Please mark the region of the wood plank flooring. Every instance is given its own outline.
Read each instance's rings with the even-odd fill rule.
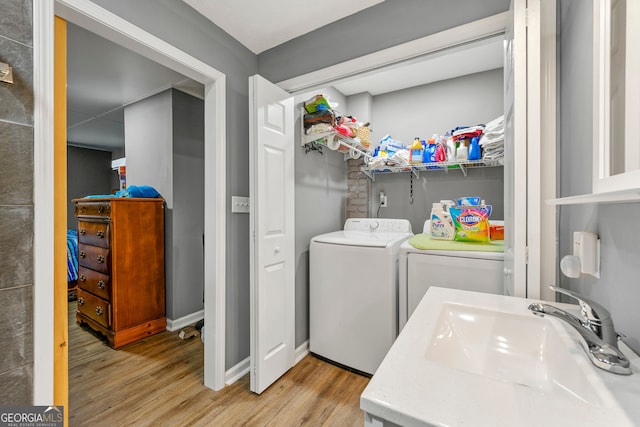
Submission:
[[[359,397],[368,382],[368,378],[352,373],[308,355],[260,396],[249,392],[249,375],[217,392],[203,386],[203,345],[198,336],[185,341],[178,338],[178,332],[164,332],[116,350],[111,349],[100,336],[75,323],[76,302],[69,302],[69,426],[326,426],[363,426],[363,414],[359,407]]]

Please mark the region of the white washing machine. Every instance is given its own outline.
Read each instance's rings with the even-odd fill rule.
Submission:
[[[398,335],[398,256],[401,244],[413,235],[410,222],[403,219],[359,219],[353,218],[346,221],[344,230],[320,235],[310,239],[310,289],[309,293],[310,309],[310,351],[319,356],[364,373],[373,374]]]
[[[504,283],[504,252],[491,252],[456,250],[424,250],[415,248],[405,241],[401,246],[399,257],[399,331],[402,329],[430,286],[434,286],[496,294],[505,294]],[[424,224],[423,233],[430,234],[429,219]],[[502,221],[491,221],[496,224]]]

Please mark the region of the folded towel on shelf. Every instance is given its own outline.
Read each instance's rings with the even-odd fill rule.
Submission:
[[[492,120],[485,125],[485,130],[502,129],[504,129],[504,115],[502,115]]]
[[[452,131],[452,136],[455,141],[461,138],[467,137],[472,138],[476,136],[480,136],[483,132],[485,127],[482,125],[475,126],[461,128],[459,127]]]
[[[486,124],[484,131],[479,142],[483,149],[483,159],[492,160],[501,160],[504,156],[504,116],[502,115]]]

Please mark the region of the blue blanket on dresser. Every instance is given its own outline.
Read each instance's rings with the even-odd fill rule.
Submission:
[[[67,230],[67,265],[68,269],[67,280],[69,282],[74,281],[78,279],[78,235],[76,230]]]

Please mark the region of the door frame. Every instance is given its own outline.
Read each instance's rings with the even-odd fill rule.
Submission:
[[[54,277],[54,221],[50,210],[66,209],[66,200],[62,200],[54,194],[55,161],[60,152],[55,150],[53,118],[54,106],[54,16],[60,17],[123,46],[205,85],[205,172],[204,176],[205,190],[204,314],[209,333],[204,345],[204,385],[217,391],[224,387],[225,365],[226,218],[226,76],[221,72],[88,0],[55,0],[55,2],[34,2],[33,24],[34,28],[34,171],[34,317],[33,321],[34,341],[33,402],[37,405],[50,405],[54,400],[54,377],[55,363],[54,348],[68,345],[64,341],[56,343],[54,337],[67,337],[66,332],[58,330],[62,322],[54,316],[54,308],[63,302],[54,300],[52,281]],[[54,286],[62,285],[54,281]]]
[[[550,269],[549,265],[557,265],[557,221],[555,208],[543,202],[556,197],[556,81],[555,36],[555,16],[556,0],[540,6],[538,0],[516,18],[524,21],[528,31],[535,31],[542,43],[537,46],[528,46],[535,50],[538,69],[532,64],[527,65],[534,78],[525,82],[528,92],[539,94],[539,98],[535,96],[527,97],[533,101],[519,106],[526,111],[526,129],[519,135],[526,140],[526,150],[519,151],[520,163],[527,172],[521,179],[518,187],[524,196],[519,199],[519,217],[527,218],[527,227],[519,235],[518,247],[519,269],[514,273],[515,295],[520,297],[553,299],[544,285],[555,282],[555,269]],[[449,48],[504,33],[510,12],[503,12],[485,18],[327,67],[278,82],[277,85],[294,95],[323,87],[358,75],[376,71],[380,68],[417,58]]]

